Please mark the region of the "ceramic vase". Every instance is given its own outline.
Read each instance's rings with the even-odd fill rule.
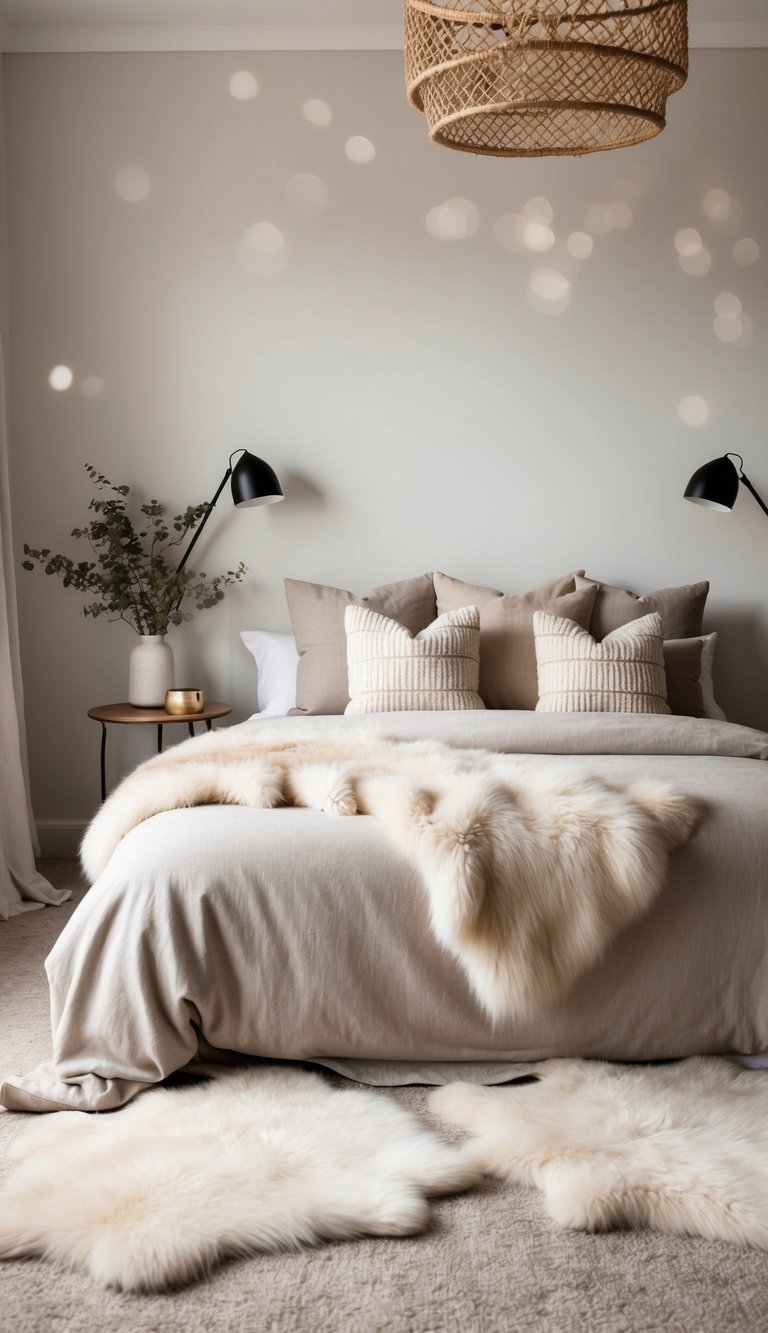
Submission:
[[[163,707],[166,691],[174,687],[174,664],[172,651],[162,634],[142,635],[130,653],[129,666],[128,700],[131,705],[138,707]]]

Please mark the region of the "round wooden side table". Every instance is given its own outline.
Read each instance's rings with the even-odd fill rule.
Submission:
[[[136,707],[126,702],[95,707],[88,710],[88,717],[100,722],[102,730],[100,759],[101,793],[102,803],[106,798],[106,744],[108,724],[134,725],[139,724],[154,724],[157,728],[157,752],[161,753],[163,749],[163,727],[172,724],[187,723],[190,736],[195,736],[194,722],[204,722],[207,731],[211,731],[212,721],[228,715],[232,710],[231,705],[223,702],[212,701],[207,703],[201,711],[177,715],[168,713],[161,707],[154,708]]]

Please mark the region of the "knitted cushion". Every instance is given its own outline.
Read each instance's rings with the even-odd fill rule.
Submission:
[[[534,626],[539,688],[538,712],[620,712],[666,714],[670,712],[666,699],[666,683],[660,614],[653,613],[622,626],[598,643],[591,634],[571,620],[538,611],[534,616]]]
[[[398,622],[366,607],[351,605],[345,611],[350,700],[344,712],[356,714],[411,710],[482,709],[484,705],[477,692],[479,679],[479,610],[475,607],[467,607],[444,614],[415,636]]]

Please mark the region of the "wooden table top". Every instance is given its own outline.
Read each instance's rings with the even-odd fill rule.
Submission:
[[[101,722],[123,724],[142,723],[167,724],[203,721],[224,717],[232,711],[231,705],[220,701],[209,701],[201,711],[178,714],[167,713],[163,707],[136,707],[126,702],[104,705],[88,709],[88,717]]]

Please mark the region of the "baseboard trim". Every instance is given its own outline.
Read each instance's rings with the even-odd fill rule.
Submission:
[[[60,820],[37,820],[36,827],[42,856],[74,856],[78,854],[79,846],[89,821],[85,819],[62,819]]]

